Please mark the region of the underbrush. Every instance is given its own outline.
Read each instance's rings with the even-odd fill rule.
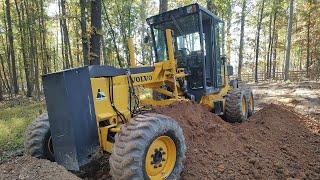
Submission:
[[[42,113],[45,108],[44,106],[44,102],[38,102],[27,99],[23,100],[13,100],[0,103],[0,162],[8,156],[16,151],[21,150],[23,147],[24,137],[25,131],[28,125],[41,113]]]

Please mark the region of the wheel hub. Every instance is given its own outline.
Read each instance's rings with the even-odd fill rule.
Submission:
[[[253,107],[253,99],[251,95],[249,98],[249,106],[251,109],[252,111]]]
[[[162,167],[162,161],[164,164],[165,160],[164,155],[167,153],[160,147],[159,149],[155,149],[155,153],[151,155],[152,160],[151,163],[154,167],[155,168]]]
[[[245,116],[246,112],[246,104],[245,97],[242,97],[241,104],[241,110],[243,115]]]
[[[160,136],[152,142],[147,152],[145,164],[146,172],[150,179],[164,179],[168,177],[171,173],[174,168],[176,160],[176,147],[173,141],[170,137],[166,136]]]
[[[48,144],[47,144],[49,152],[50,152],[52,156],[54,153],[52,139],[51,135],[48,140]]]

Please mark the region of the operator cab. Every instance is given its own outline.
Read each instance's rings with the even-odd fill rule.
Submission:
[[[155,61],[158,62],[168,60],[165,30],[168,29],[172,30],[174,50],[174,57],[177,61],[177,68],[184,68],[187,75],[187,88],[188,92],[195,96],[196,101],[200,101],[201,96],[217,92],[224,86],[224,81],[222,73],[224,73],[224,62],[221,54],[223,51],[223,21],[207,10],[196,3],[160,14],[147,19],[147,23],[150,25],[153,42],[155,57]]]

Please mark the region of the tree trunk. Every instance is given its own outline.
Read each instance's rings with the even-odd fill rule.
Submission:
[[[73,29],[75,29],[74,34],[75,37],[74,38],[75,40],[73,42],[73,46],[75,46],[76,50],[76,62],[75,66],[79,66],[81,64],[80,61],[80,40],[81,36],[80,38],[81,35],[79,33],[79,28],[82,28],[78,26],[80,25],[81,27],[81,20],[80,23],[77,21],[75,21],[71,24],[73,24]]]
[[[12,24],[11,19],[10,9],[10,5],[9,0],[5,0],[6,6],[6,15],[8,27],[8,35],[9,43],[10,55],[12,70],[12,80],[14,92],[17,95],[19,91],[18,81],[16,67],[16,63],[13,40]]]
[[[64,46],[65,46],[64,41],[64,36],[62,24],[63,24],[62,21],[61,17],[59,21],[60,29],[61,45],[61,54],[63,65],[63,69],[67,69],[69,66],[68,54],[66,52]],[[59,13],[60,15],[60,12]]]
[[[268,42],[267,58],[266,62],[267,66],[266,68],[267,74],[267,78],[269,78],[270,77],[269,70],[271,66],[269,59],[271,58],[272,54],[271,48],[272,46],[272,15],[270,12],[269,25],[268,29],[269,33],[269,38],[268,40],[269,44]]]
[[[4,101],[5,87],[5,81],[2,75],[2,70],[0,67],[0,103],[3,99]],[[3,59],[2,58],[1,53],[0,55],[0,62],[2,62]],[[2,63],[0,63],[1,66]],[[5,71],[4,74],[5,76]]]
[[[81,29],[82,43],[82,47],[83,61],[84,65],[89,65],[89,50],[88,46],[87,29],[86,11],[86,0],[80,0],[81,14]]]
[[[141,58],[142,64],[147,64],[151,65],[151,61],[149,60],[150,59],[146,60],[146,57],[148,57],[148,52],[149,52],[148,47],[144,42],[144,38],[146,34],[146,30],[147,32],[145,25],[145,21],[147,17],[146,12],[146,8],[141,8],[140,12],[139,16],[140,14],[141,25],[140,30],[141,34],[140,39],[141,37],[140,41],[141,53]],[[141,0],[141,7],[142,7],[146,4],[147,4],[146,0]],[[149,55],[150,58],[152,56],[150,55]]]
[[[3,87],[2,82],[2,78],[0,81],[0,101],[3,101],[4,97],[3,99],[3,93],[4,95],[3,90],[4,90]]]
[[[239,55],[238,70],[238,77],[240,81],[241,79],[242,64],[243,60],[243,54],[244,38],[244,31],[245,21],[246,5],[246,0],[243,0],[242,4],[241,21],[240,39]]]
[[[34,87],[35,73],[34,68],[34,59],[36,58],[36,54],[34,40],[34,33],[35,31],[32,25],[31,25],[34,20],[34,12],[29,12],[28,2],[29,1],[25,0],[23,2],[23,4],[21,4],[21,10],[22,14],[24,11],[22,10],[25,10],[26,16],[26,26],[27,24],[26,33],[28,38],[27,40],[29,53],[28,54],[28,58],[26,61],[27,66],[25,67],[25,71],[28,71],[30,84],[29,86],[31,93],[31,97]]]
[[[269,74],[269,78],[271,77],[272,69],[273,67],[274,69],[272,61],[273,52],[272,54],[274,46],[275,45],[273,45],[275,41],[275,34],[277,30],[276,28],[277,12],[277,6],[276,2],[278,1],[275,1],[274,9],[273,22],[272,38],[271,43],[270,53],[269,60],[269,64],[270,66],[268,74]]]
[[[124,67],[124,66],[121,60],[119,51],[116,40],[115,32],[109,18],[109,16],[104,2],[102,2],[103,7],[105,15],[105,18],[107,19],[105,19],[109,25],[111,33],[111,36],[112,42],[114,46],[117,58],[118,63],[121,68]]]
[[[32,69],[30,72],[30,77],[34,77],[33,78],[32,82],[34,83],[33,85],[35,86],[36,96],[37,100],[40,100],[40,91],[39,72],[39,62],[37,42],[37,36],[36,38],[37,33],[34,32],[38,32],[37,31],[32,24],[33,23],[36,21],[36,17],[37,17],[35,13],[38,13],[35,11],[29,11],[30,7],[35,7],[32,1],[24,0],[25,8],[27,17],[27,21],[29,38],[29,55],[30,69]],[[31,4],[28,3],[30,2]]]
[[[24,13],[24,8],[22,2],[20,2],[20,10],[18,5],[17,0],[15,0],[15,5],[18,16],[19,29],[20,33],[20,43],[24,69],[25,76],[27,88],[26,96],[31,98],[33,89],[32,86],[32,84],[30,76],[30,70],[28,61],[27,57],[26,44],[25,37],[26,35],[24,27],[22,22],[24,22],[24,16],[23,11]]]
[[[3,91],[3,87],[2,82],[1,71],[0,74],[0,102],[3,101],[3,93],[4,95]]]
[[[70,45],[69,34],[67,25],[66,20],[66,15],[65,0],[61,0],[60,3],[61,10],[61,14],[60,23],[62,27],[63,36],[64,48],[64,56],[66,60],[66,67],[67,69],[71,67],[72,67],[73,62],[72,61],[72,56],[70,48],[71,47]]]
[[[311,19],[311,12],[308,13],[308,17],[307,32],[307,54],[306,65],[306,69],[307,77],[309,77],[309,73],[310,59],[310,35]]]
[[[6,58],[8,73],[8,77],[6,76],[4,77],[7,77],[7,86],[9,91],[8,92],[11,98],[12,94],[12,68],[11,63],[10,50],[8,36],[7,18],[5,13],[4,12],[3,20],[4,24],[5,36],[5,40],[4,40],[1,35],[0,37],[2,41],[5,53],[4,54]],[[7,11],[6,10],[6,6],[4,0],[3,2],[3,12]],[[5,68],[5,66],[3,63],[3,68]]]
[[[79,46],[80,42],[80,39],[77,33],[76,42],[76,47],[77,51],[76,55],[77,65],[78,67],[81,63],[80,62],[80,53],[79,55],[80,49],[80,44]]]
[[[168,9],[168,0],[160,0],[159,5],[159,13],[162,13],[167,11]]]
[[[107,52],[107,48],[104,41],[104,40],[103,36],[101,39],[102,49],[103,59],[104,65],[109,65],[108,61]]]
[[[34,61],[34,73],[36,93],[36,97],[39,102],[40,100],[40,92],[41,94],[39,77],[40,76],[39,69],[39,59],[38,54],[35,54],[35,58],[33,59]],[[38,53],[37,38],[33,38],[34,42],[33,41],[34,45],[34,51]]]
[[[9,81],[7,77],[8,75],[6,73],[5,69],[4,60],[1,54],[0,53],[0,58],[1,66],[4,78],[3,76],[4,81],[3,79],[3,84],[6,88],[7,92],[10,93],[11,91],[11,89]]]
[[[231,2],[228,8],[227,23],[227,46],[226,44],[227,48],[227,58],[229,62],[231,58],[231,48],[232,42],[231,33],[230,29],[231,31],[231,27],[232,13],[232,4]]]
[[[53,59],[53,66],[54,72],[56,72],[58,68],[57,66],[57,62],[56,61],[58,60],[59,54],[59,43],[58,45],[59,40],[58,36],[59,32],[57,29],[56,34],[56,44],[54,48],[54,55],[55,57]]]
[[[46,34],[45,20],[44,13],[43,1],[39,1],[40,3],[40,16],[39,20],[40,32],[42,37],[41,39],[42,55],[43,67],[42,74],[46,74],[51,71],[50,70],[49,56],[47,48],[46,39],[47,39]]]
[[[20,80],[20,87],[19,85],[21,92],[22,90],[23,95],[26,95],[24,84],[25,81],[24,80],[22,69],[23,66],[21,54],[18,59],[18,70],[19,74],[18,76]]]
[[[215,10],[216,12],[216,8],[214,4],[213,0],[206,0],[207,8],[208,10],[214,14],[216,13]]]
[[[264,10],[264,6],[265,0],[262,1],[261,11],[260,9],[260,14],[257,27],[257,36],[256,40],[255,61],[255,82],[258,83],[258,65],[259,51],[260,35],[260,33],[262,22]]]
[[[102,30],[101,11],[101,0],[95,0],[91,1],[91,26],[92,30],[90,42],[91,46],[90,47],[90,64],[96,65],[100,65],[101,64],[100,60],[100,54]]]
[[[284,79],[285,81],[289,79],[289,70],[290,60],[291,44],[292,27],[293,13],[293,6],[294,0],[290,0],[290,9],[288,22],[287,39],[286,49],[285,66],[285,77]]]
[[[274,38],[274,43],[273,52],[272,59],[273,57],[272,64],[273,68],[272,69],[272,76],[274,80],[275,76],[277,62],[276,60],[277,58],[277,53],[278,37],[278,31],[275,31],[275,35],[273,36]]]

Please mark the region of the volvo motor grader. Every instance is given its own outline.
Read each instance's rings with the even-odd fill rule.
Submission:
[[[25,144],[26,152],[36,157],[53,160],[70,170],[78,170],[82,166],[88,163],[92,154],[101,149],[105,152],[110,153],[110,173],[114,179],[178,179],[182,170],[186,147],[183,132],[178,123],[166,116],[150,113],[140,113],[141,108],[147,105],[164,106],[180,101],[191,100],[209,108],[214,113],[222,116],[228,122],[241,122],[253,113],[253,98],[251,90],[238,88],[236,81],[229,81],[229,77],[232,73],[232,67],[228,66],[223,55],[223,22],[213,14],[197,4],[193,4],[173,10],[148,18],[147,22],[150,28],[155,61],[152,66],[136,66],[132,41],[129,41],[130,61],[130,66],[125,69],[107,66],[94,65],[71,69],[42,76],[48,114],[43,114],[28,127]],[[143,93],[142,89],[152,89],[154,98],[140,98]]]

